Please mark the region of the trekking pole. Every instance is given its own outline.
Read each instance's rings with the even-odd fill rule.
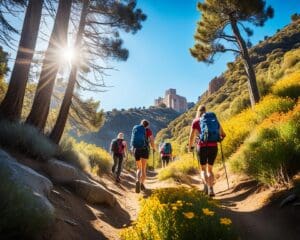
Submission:
[[[154,163],[154,153],[155,153],[154,149],[152,149],[153,153],[153,172],[155,170]]]
[[[220,141],[220,147],[221,153],[222,161],[226,176],[228,188],[229,190],[229,182],[227,172],[225,163],[223,154],[222,145]]]

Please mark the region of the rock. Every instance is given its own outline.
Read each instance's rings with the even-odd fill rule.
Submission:
[[[21,183],[23,186],[31,189],[33,193],[36,193],[40,195],[48,196],[50,192],[50,191],[53,187],[53,185],[51,181],[30,168],[19,163],[13,158],[6,153],[4,151],[0,150],[0,168],[5,170],[5,171],[9,176],[9,180],[12,182]]]
[[[77,169],[74,167],[64,162],[54,159],[52,159],[45,165],[44,170],[54,182],[59,183],[66,184],[64,183],[69,183],[79,178],[79,174]]]
[[[281,201],[280,205],[280,209],[281,208],[287,204],[288,204],[295,201],[297,199],[297,195],[296,194],[292,194],[290,195]]]
[[[92,183],[87,182],[83,180],[76,180],[72,183],[76,193],[83,198],[89,203],[94,204],[101,204],[105,203],[111,206],[112,208],[116,203],[116,199],[112,193],[111,193],[101,185],[100,184]]]
[[[50,180],[31,169],[19,163],[13,158],[0,149],[0,200],[0,208],[1,218],[6,220],[1,222],[1,230],[6,231],[12,231],[26,238],[26,234],[29,234],[37,232],[43,229],[54,220],[54,208],[47,197],[53,186]]]

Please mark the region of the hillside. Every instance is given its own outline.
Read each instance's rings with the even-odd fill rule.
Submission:
[[[234,62],[227,63],[228,69],[222,75],[213,79],[213,81],[222,81],[226,80],[221,87],[213,92],[207,91],[201,95],[201,99],[196,106],[180,116],[169,124],[168,128],[161,130],[158,134],[157,139],[166,138],[171,138],[180,144],[182,143],[186,144],[188,136],[189,128],[191,122],[195,115],[197,107],[201,104],[205,104],[209,110],[216,112],[221,120],[225,120],[247,108],[250,104],[247,86],[247,81],[240,57]],[[251,59],[255,67],[258,84],[261,96],[265,95],[270,92],[270,87],[280,78],[289,73],[299,68],[300,34],[299,28],[300,20],[293,22],[277,32],[273,37],[266,37],[266,39],[250,49]]]
[[[167,126],[174,119],[179,116],[179,113],[172,109],[168,108],[161,108],[153,107],[146,109],[140,109],[134,108],[127,110],[115,110],[105,113],[105,122],[102,128],[96,133],[92,133],[84,136],[79,139],[92,143],[105,148],[108,149],[110,144],[111,140],[116,137],[119,132],[123,132],[125,136],[125,140],[129,142],[131,134],[132,127],[137,124],[139,124],[142,119],[146,119],[150,122],[150,126],[155,136],[158,131],[159,131]]]

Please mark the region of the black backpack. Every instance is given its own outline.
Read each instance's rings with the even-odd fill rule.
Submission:
[[[123,154],[124,147],[123,142],[123,140],[121,139],[114,139],[111,144],[111,151],[115,154]]]

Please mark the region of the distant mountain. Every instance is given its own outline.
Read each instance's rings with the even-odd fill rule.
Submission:
[[[80,139],[90,143],[92,143],[102,147],[108,150],[111,140],[116,137],[119,132],[123,132],[125,136],[125,140],[129,143],[133,126],[140,123],[142,119],[146,119],[150,122],[150,126],[155,136],[158,131],[164,128],[173,120],[181,114],[172,109],[168,108],[154,107],[147,108],[132,108],[128,110],[115,110],[105,113],[105,122],[102,128],[97,133],[93,133],[80,137]]]

